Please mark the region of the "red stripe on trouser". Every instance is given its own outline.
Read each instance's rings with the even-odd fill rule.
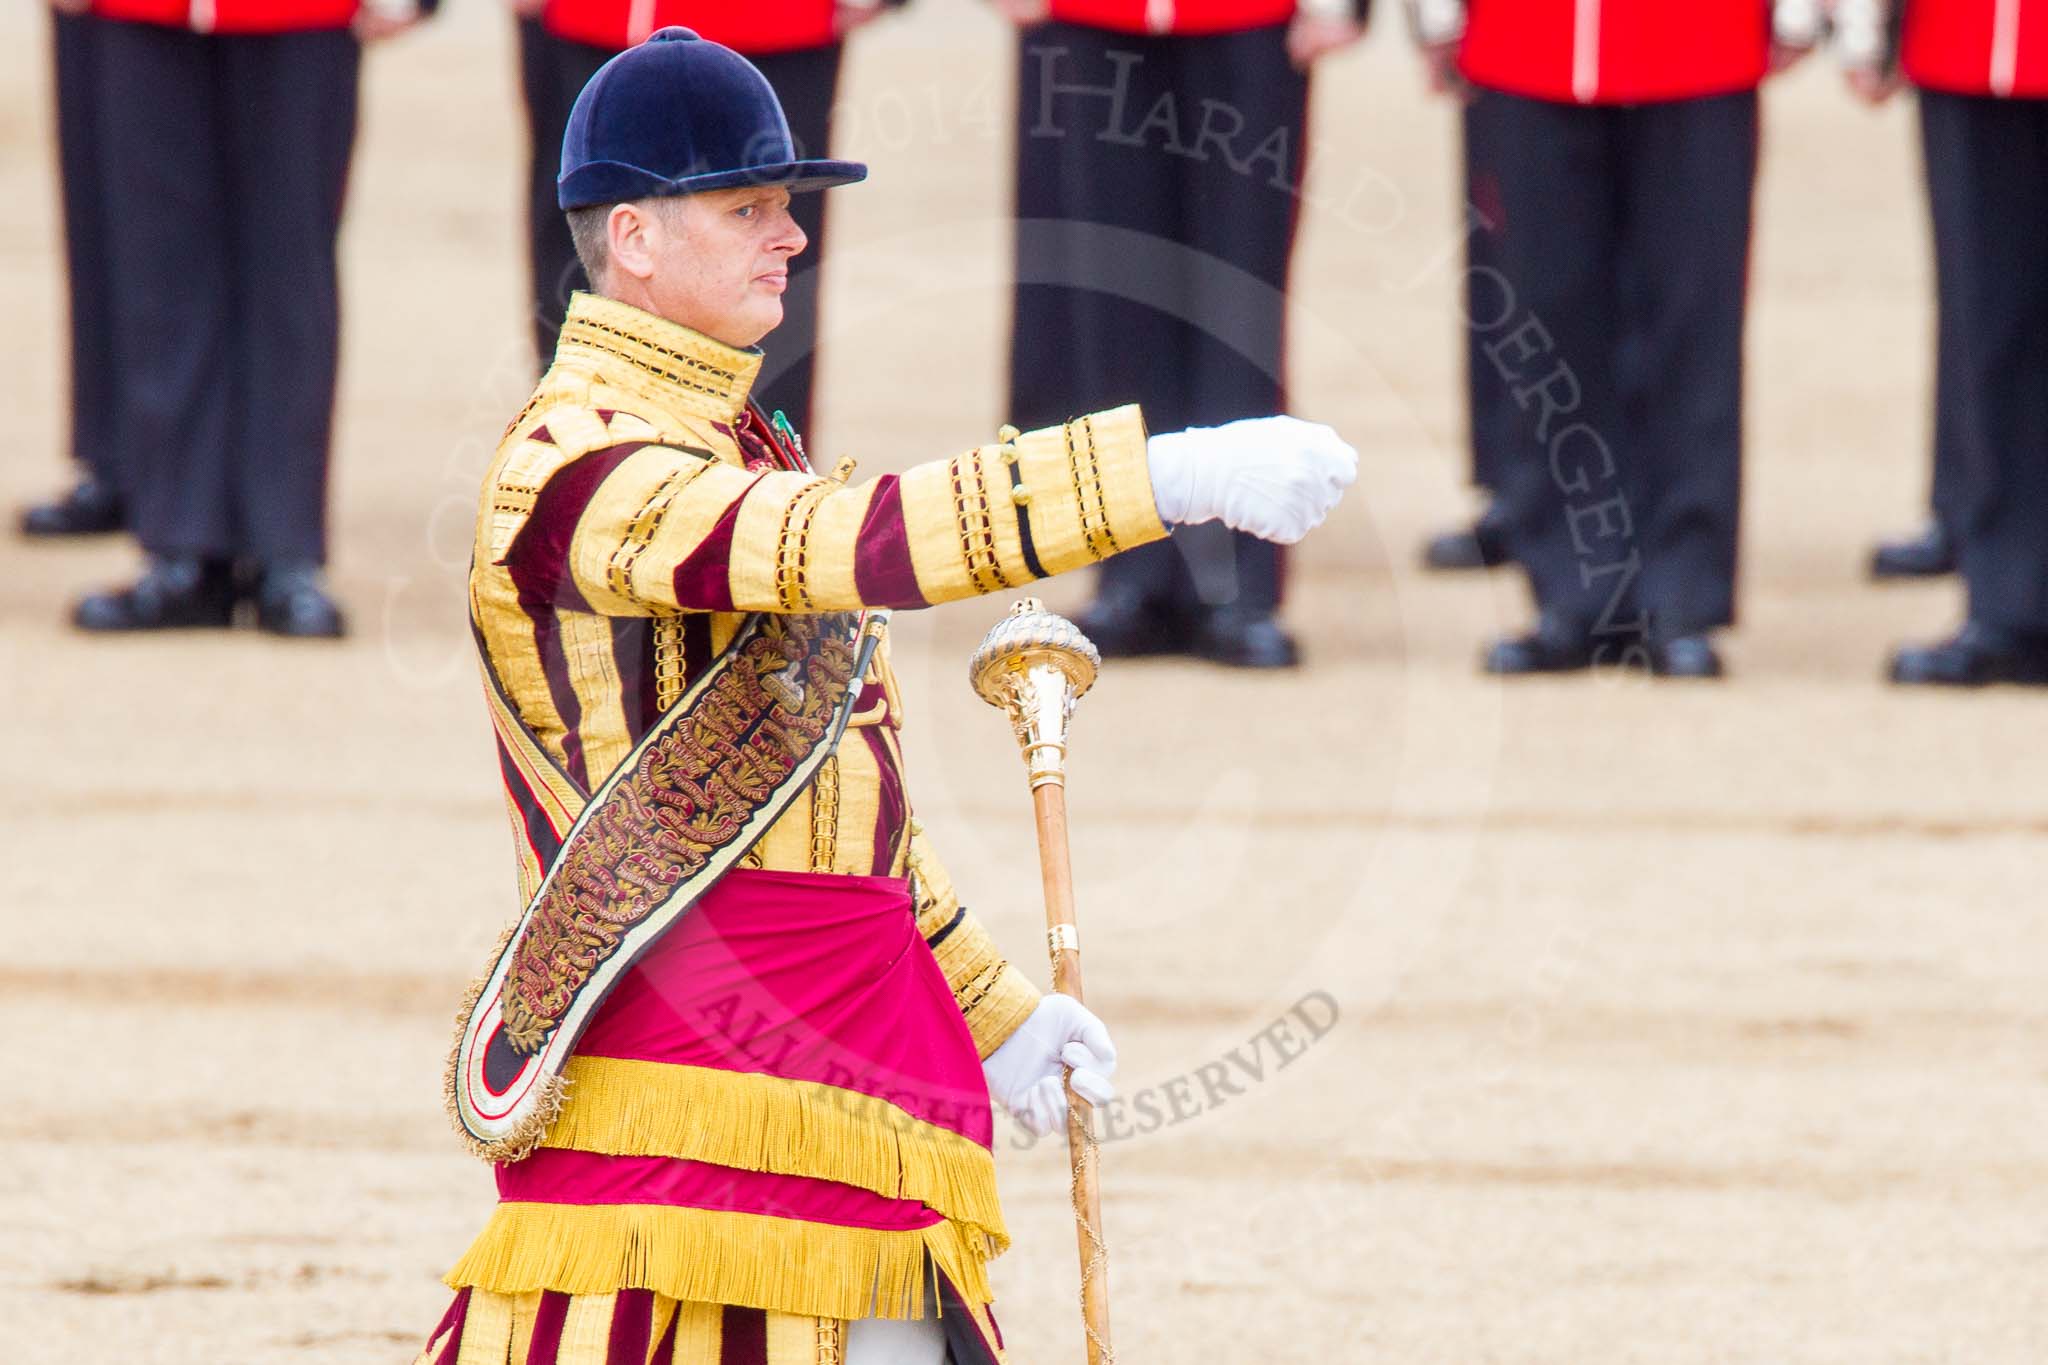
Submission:
[[[761,1309],[728,1306],[723,1307],[721,1341],[720,1365],[767,1365],[766,1313]]]
[[[528,1365],[554,1365],[558,1354],[570,1298],[568,1294],[551,1291],[542,1292],[528,1349]]]
[[[429,1338],[429,1343],[445,1329],[449,1333],[447,1341],[434,1365],[454,1365],[459,1351],[467,1308],[473,1289],[465,1288],[458,1293],[441,1321]]]
[[[648,1365],[653,1301],[652,1290],[636,1289],[621,1289],[616,1295],[605,1365]]]

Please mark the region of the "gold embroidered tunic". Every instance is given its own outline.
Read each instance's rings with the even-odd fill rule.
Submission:
[[[471,624],[496,691],[552,762],[540,778],[576,808],[731,640],[748,614],[915,607],[1018,587],[1164,536],[1149,483],[1143,424],[1135,406],[1097,414],[857,484],[771,467],[766,432],[746,401],[762,358],[614,301],[579,293],[572,302],[553,364],[505,435],[484,485],[470,586]],[[748,864],[774,871],[913,878],[917,920],[983,1058],[1011,1035],[1040,998],[963,907],[913,816],[902,773],[900,695],[883,653],[837,754],[756,847]],[[618,1084],[579,1085],[571,1059],[569,1100],[546,1145],[567,1147],[618,1118],[579,1110],[622,1103]],[[517,1251],[486,1234],[450,1279],[484,1294]],[[513,806],[521,890],[529,899],[546,868]],[[700,1131],[662,1156],[720,1161]],[[737,1279],[720,1302],[752,1304],[747,1283]],[[845,1178],[792,1160],[786,1175]]]
[[[1144,425],[1135,406],[1115,410],[847,487],[820,476],[751,468],[743,440],[748,394],[763,358],[612,300],[584,293],[573,298],[554,363],[506,434],[485,482],[470,588],[471,616],[485,665],[569,782],[585,793],[602,779],[732,637],[746,613],[920,606],[1013,588],[1164,536],[1147,473]],[[901,698],[884,658],[877,687],[826,770],[759,844],[754,865],[776,869],[898,876],[917,867],[921,915],[932,934],[952,926],[937,951],[984,1057],[1002,1042],[1038,1001],[1034,987],[1002,960],[973,918],[961,914],[945,872],[923,838],[904,789],[899,738]],[[530,895],[542,872],[524,838],[518,840],[522,892]]]

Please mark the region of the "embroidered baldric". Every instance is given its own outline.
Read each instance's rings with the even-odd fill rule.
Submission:
[[[486,686],[507,784],[539,877],[524,910],[496,948],[491,965],[464,1003],[444,1085],[450,1114],[471,1150],[491,1161],[515,1161],[539,1145],[564,1100],[562,1072],[586,1023],[633,962],[742,859],[825,767],[854,713],[889,612],[756,615],[748,617],[727,647],[664,713],[604,781],[583,801],[519,716],[486,665]],[[773,446],[775,464],[809,471],[800,445],[782,425]]]
[[[520,918],[500,943],[488,972],[465,1004],[446,1083],[451,1113],[474,1152],[493,1161],[517,1160],[537,1145],[561,1108],[563,1069],[586,1022],[635,960],[738,862],[810,783],[831,756],[857,703],[887,612],[756,615],[592,794],[577,815]],[[528,736],[506,733],[518,724],[501,696],[491,698],[499,735],[530,769],[537,747]]]

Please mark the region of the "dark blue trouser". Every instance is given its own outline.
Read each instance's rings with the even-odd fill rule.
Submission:
[[[144,23],[108,22],[102,28],[99,72],[111,260],[117,292],[116,340],[127,390],[120,414],[137,537],[149,552],[244,559],[274,566],[324,562],[327,477],[338,352],[339,294],[336,246],[356,125],[358,43],[347,30],[261,35],[205,35]]]
[[[1281,26],[1202,36],[1131,35],[1064,23],[1045,23],[1021,35],[1017,137],[1016,264],[1011,371],[1011,419],[1026,428],[1060,423],[1074,415],[1134,401],[1142,404],[1150,430],[1161,432],[1283,412],[1286,291],[1303,157],[1308,83],[1288,60]],[[1117,556],[1103,566],[1103,586],[1189,611],[1205,603],[1270,611],[1280,600],[1282,558],[1278,548],[1212,524],[1178,531],[1173,540]]]
[[[1944,449],[1952,439],[1954,462],[1943,500],[1952,511],[1972,618],[2011,629],[2048,634],[2048,248],[2048,100],[2013,100],[1925,92],[1920,95],[1935,243],[1940,317],[1937,418]]]
[[[66,259],[70,340],[70,453],[102,481],[119,488],[123,482],[116,415],[121,386],[114,348],[111,287],[106,234],[106,171],[100,142],[97,79],[100,37],[108,21],[53,9],[56,121]]]
[[[1580,106],[1503,96],[1489,128],[1505,220],[1498,256],[1518,306],[1482,347],[1485,362],[1510,384],[1514,430],[1499,480],[1511,548],[1527,571],[1538,608],[1601,636],[1650,631],[1672,637],[1733,623],[1742,443],[1742,347],[1758,126],[1756,94],[1747,93],[1637,106]]]

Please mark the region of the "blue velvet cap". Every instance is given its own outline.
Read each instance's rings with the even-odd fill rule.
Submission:
[[[751,185],[779,184],[796,193],[856,182],[866,178],[867,166],[853,162],[800,158],[776,94],[765,77],[741,55],[682,27],[666,27],[604,63],[579,94],[567,123],[558,182],[558,205],[564,209]]]

